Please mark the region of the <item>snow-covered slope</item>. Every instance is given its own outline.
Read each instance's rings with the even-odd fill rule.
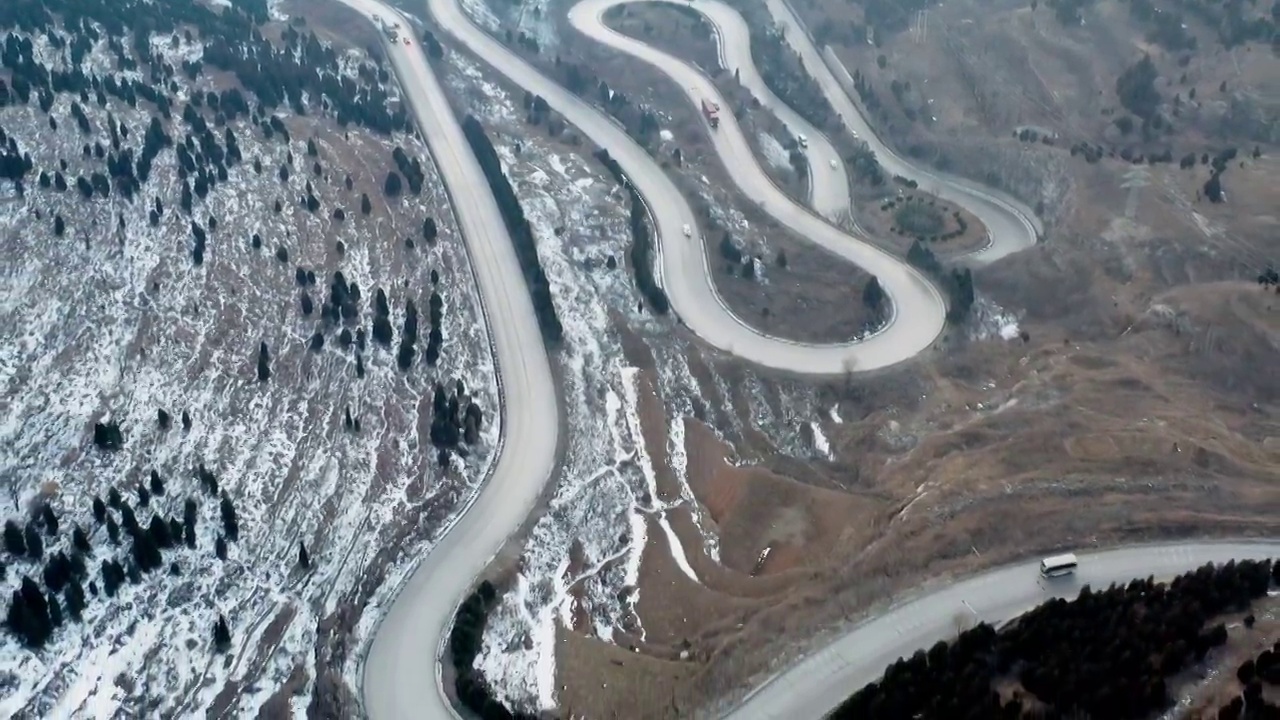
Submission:
[[[81,623],[66,622],[41,649],[24,648],[11,633],[0,633],[0,717],[181,717],[221,709],[241,717],[270,706],[286,715],[304,712],[317,682],[352,684],[359,644],[410,561],[483,475],[498,434],[492,359],[464,248],[423,143],[400,132],[386,138],[313,115],[279,112],[293,139],[269,138],[244,118],[228,123],[243,156],[188,214],[179,209],[183,173],[173,149],[161,151],[137,197],[80,197],[74,178],[104,169],[92,146],[112,150],[109,115],[130,133],[124,144],[136,147],[156,109],[61,93],[46,116],[34,101],[0,108],[0,125],[34,164],[22,193],[0,180],[0,456],[0,491],[6,499],[5,518],[26,524],[29,512],[48,502],[61,522],[58,533],[44,540],[44,561],[60,550],[72,557],[72,527],[85,529],[93,549],[83,556],[88,603]],[[128,534],[115,546],[91,513],[91,502],[116,487],[145,529],[153,516],[182,522],[188,497],[197,503],[194,545],[164,549],[162,565],[107,598],[100,565],[107,560],[131,563]],[[453,391],[458,380],[485,415],[482,431],[466,459],[441,469],[429,437],[436,382]],[[395,346],[384,350],[368,339],[358,378],[355,349],[341,347],[339,328],[370,330],[375,288],[385,289],[398,342],[408,299],[419,307],[422,342],[409,372],[397,368]],[[423,192],[387,200],[381,190],[397,144],[424,164]],[[357,319],[327,325],[318,318],[335,270],[362,291]],[[163,126],[179,144],[188,130],[178,117],[195,90],[226,89],[226,75],[206,73],[178,84],[173,119]],[[201,56],[200,37],[151,37],[152,48],[174,65]],[[432,290],[443,298],[443,350],[435,367],[424,362]],[[225,492],[238,515],[239,537],[218,560],[214,543],[225,532],[218,498]],[[43,563],[6,555],[5,601],[25,574],[40,582]],[[93,424],[109,420],[124,431],[123,449],[110,453],[92,446]],[[80,65],[100,76],[119,68],[103,37]],[[213,651],[213,627],[222,614],[233,639],[228,653]],[[66,53],[37,35],[36,55],[63,68]],[[254,371],[260,341],[270,349],[271,380],[260,384]],[[142,504],[136,489],[155,470],[165,489]],[[39,172],[54,175],[64,161],[69,190],[40,187]],[[193,264],[193,222],[208,236],[202,265]],[[68,113],[73,100],[82,107],[92,130],[82,134]],[[354,52],[341,61],[348,78],[369,60]],[[216,494],[196,477],[201,464],[217,478]],[[309,183],[320,205],[313,213],[300,204]],[[421,227],[432,216],[440,235],[428,244]],[[299,268],[315,273],[315,286],[298,286]],[[315,302],[310,317],[299,309],[303,291]],[[318,353],[307,348],[317,330],[326,341]],[[148,221],[157,197],[165,210],[154,225]],[[173,417],[168,431],[157,426],[161,408]],[[299,544],[308,549],[310,568],[299,566]],[[361,214],[361,193],[371,196],[371,214]],[[293,157],[288,182],[277,176]]]

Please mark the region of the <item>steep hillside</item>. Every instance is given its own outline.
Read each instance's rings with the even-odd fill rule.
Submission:
[[[303,22],[272,15],[263,1],[219,5],[68,0],[6,3],[0,10],[0,210],[0,382],[6,402],[0,410],[0,488],[6,497],[6,550],[0,561],[9,632],[0,633],[0,714],[7,717],[252,715],[309,709],[326,716],[349,716],[358,650],[399,577],[482,477],[496,441],[497,392],[482,312],[446,193],[379,57],[319,41]]]

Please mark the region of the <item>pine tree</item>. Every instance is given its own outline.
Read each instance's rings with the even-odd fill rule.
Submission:
[[[238,540],[238,520],[234,506],[229,496],[224,492],[222,496],[220,509],[226,537],[233,542]]]
[[[131,506],[127,502],[122,501],[120,507],[122,528],[132,536],[137,536],[141,530],[134,512]]]
[[[47,594],[46,601],[48,609],[50,621],[50,627],[55,628],[60,627],[63,623],[63,616],[60,602],[58,601],[57,596],[51,589]]]
[[[88,554],[92,552],[92,546],[84,530],[77,524],[73,531],[73,545],[80,553]]]
[[[152,494],[156,496],[164,496],[164,483],[158,472],[154,468],[150,472],[150,489]]]
[[[151,497],[149,491],[144,484],[139,484],[136,489],[137,494],[140,507],[148,507]]]
[[[260,345],[257,362],[257,377],[260,382],[266,382],[271,377],[270,362],[270,356],[267,344],[263,340]]]
[[[186,546],[193,549],[196,545],[196,540],[195,531],[197,523],[197,504],[194,498],[189,496],[184,503],[183,538]]]
[[[170,533],[168,522],[157,515],[153,515],[152,519],[148,526],[147,533],[155,546],[162,550],[170,548],[173,543],[173,538]]]
[[[82,612],[86,605],[84,591],[78,580],[73,579],[67,587],[64,594],[65,600],[68,612],[74,621],[79,622],[82,618]]]
[[[114,486],[108,490],[107,505],[114,509],[119,510],[122,498],[118,490]]]
[[[231,635],[227,624],[223,615],[219,614],[213,633],[213,639],[215,651],[219,653],[227,652],[231,646]]]
[[[304,544],[300,540],[299,547],[298,564],[304,569],[310,569],[311,565],[311,560]]]
[[[192,421],[187,410],[182,411],[182,418],[181,420],[184,431],[190,431],[192,427]]]
[[[45,521],[45,534],[50,537],[54,537],[58,532],[58,515],[55,515],[51,505],[47,502],[40,506],[40,519]]]
[[[106,518],[106,506],[99,496],[94,496],[92,503],[92,510],[94,518],[98,524],[102,524]]]
[[[119,545],[120,540],[119,533],[119,527],[113,516],[108,515],[106,526],[109,539],[114,545]]]
[[[103,580],[103,589],[105,594],[109,597],[114,597],[118,588],[118,580],[115,574],[113,565],[108,560],[103,560],[101,567],[101,572]]]
[[[25,529],[24,536],[28,558],[38,561],[43,557],[44,546],[40,534],[34,524],[28,524]]]
[[[134,562],[141,571],[147,572],[161,565],[162,559],[160,551],[149,532],[140,532],[134,535],[131,550],[131,555]]]
[[[226,560],[227,554],[227,547],[225,538],[223,536],[219,535],[216,540],[215,545],[215,554],[218,559],[222,560]]]
[[[5,547],[10,554],[17,556],[25,555],[27,550],[23,530],[12,520],[7,520],[3,531]]]

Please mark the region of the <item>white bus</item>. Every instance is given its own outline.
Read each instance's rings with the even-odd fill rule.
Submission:
[[[1055,556],[1044,558],[1040,565],[1040,574],[1047,578],[1056,577],[1070,574],[1074,572],[1078,564],[1077,557],[1073,554],[1069,553]]]

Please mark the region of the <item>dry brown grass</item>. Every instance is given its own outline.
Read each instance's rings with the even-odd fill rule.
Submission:
[[[674,136],[654,153],[700,214],[700,227],[714,269],[724,267],[717,247],[725,228],[713,219],[712,205],[736,208],[747,222],[746,230],[733,233],[746,254],[756,256],[766,269],[767,282],[742,278],[739,272],[731,274],[721,270],[711,273],[717,289],[728,306],[748,323],[769,334],[800,341],[819,342],[845,341],[857,335],[869,318],[859,299],[868,276],[860,269],[784,229],[758,207],[742,201],[712,147],[698,113],[664,74],[581,37],[566,21],[562,30],[565,43],[557,52],[563,66],[577,61],[633,100],[664,109],[666,117],[663,127]],[[515,48],[550,76],[563,80],[563,70],[557,70],[550,58],[536,56]],[[683,152],[684,168],[679,168],[668,159],[677,146]],[[785,270],[776,266],[777,252],[785,253],[788,266]]]
[[[762,149],[761,134],[774,138],[785,149],[795,142],[792,133],[776,115],[761,106],[759,100],[723,68],[710,27],[696,11],[670,3],[646,3],[621,7],[618,13],[606,16],[606,24],[611,28],[692,64],[713,80],[727,102],[723,112],[736,118],[761,165],[777,186],[799,204],[809,203],[808,173],[799,173],[790,164],[780,167],[767,159],[768,155]]]
[[[1059,204],[1072,205],[1071,188],[1061,187],[1067,166],[1084,162],[1067,152],[1077,142],[1101,147],[1112,156],[1129,147],[1137,155],[1171,151],[1175,167],[1181,155],[1238,147],[1243,157],[1259,144],[1265,153],[1280,137],[1274,130],[1280,107],[1280,58],[1264,45],[1253,44],[1223,51],[1215,30],[1189,18],[1187,24],[1200,43],[1195,53],[1170,52],[1143,39],[1147,28],[1130,17],[1125,2],[1096,0],[1086,12],[1083,26],[1062,27],[1045,1],[1034,10],[1022,0],[1001,0],[995,3],[949,2],[929,8],[925,40],[919,42],[910,30],[881,36],[879,47],[868,44],[864,34],[852,32],[849,21],[861,22],[861,6],[832,0],[796,0],[795,6],[823,43],[830,43],[851,71],[861,71],[882,102],[873,123],[897,148],[925,162],[1002,187],[1043,210],[1051,225],[1057,225]],[[1112,121],[1126,114],[1116,94],[1116,77],[1148,52],[1161,76],[1156,85],[1171,113],[1174,96],[1180,97],[1172,133],[1145,141],[1137,129],[1124,135]],[[1025,127],[1053,137],[1053,146],[1021,142],[1013,136]],[[909,87],[899,102],[890,88],[895,82]],[[1224,176],[1227,183],[1239,182],[1234,168]],[[1202,184],[1209,173],[1201,167],[1197,183]]]
[[[615,647],[561,627],[557,660],[563,710],[591,717],[686,718],[743,689],[820,634],[870,613],[894,593],[1047,550],[1181,537],[1275,535],[1280,498],[1273,489],[1280,478],[1280,377],[1270,371],[1280,339],[1280,298],[1249,283],[1273,248],[1276,168],[1269,152],[1231,168],[1225,179],[1231,204],[1213,205],[1195,196],[1208,171],[1149,166],[1146,187],[1132,193],[1123,186],[1132,165],[1112,158],[1090,165],[1058,148],[1019,144],[1000,123],[1034,124],[1083,135],[1099,132],[1106,91],[1131,55],[1115,43],[1074,55],[1062,46],[1085,41],[1071,37],[1042,46],[1032,39],[999,50],[999,33],[1028,32],[1026,12],[997,10],[989,27],[965,29],[963,3],[935,11],[931,32],[991,34],[978,54],[974,36],[914,49],[890,44],[889,69],[928,73],[940,120],[930,131],[907,139],[946,148],[957,159],[995,153],[990,167],[1026,166],[1027,184],[1053,200],[1050,242],[978,272],[978,292],[1020,312],[1031,342],[953,342],[943,351],[888,372],[830,383],[823,398],[839,405],[845,424],[822,423],[837,458],[829,463],[782,457],[748,427],[737,454],[766,458],[759,466],[734,467],[725,462],[725,449],[698,421],[685,420],[690,484],[721,545],[720,563],[707,556],[686,507],[668,513],[698,580],[689,579],[673,561],[664,535],[652,521],[641,573],[639,609],[645,637],[628,627]],[[812,253],[814,267],[799,267],[804,241],[778,236],[770,245],[786,250],[797,286],[788,289],[771,266],[766,286],[717,273],[717,285],[735,310],[767,330],[770,322],[792,329],[857,305],[855,275]],[[691,168],[725,188],[725,172],[711,154],[696,115],[654,71],[566,32],[562,58],[581,61],[627,95],[662,107]],[[692,357],[692,371],[705,385],[707,402],[746,419],[740,367]],[[665,421],[647,374],[642,386],[642,422],[663,498],[674,492],[664,463]],[[979,89],[960,85],[994,63],[1007,67]],[[705,378],[710,369],[725,377],[732,396],[720,399]],[[630,342],[629,361],[646,368],[653,363],[635,344]],[[770,227],[756,209],[742,208],[756,229]],[[696,184],[672,169],[686,190]]]
[[[1275,397],[1261,359],[1216,345],[1216,377],[1237,377],[1233,390],[1197,378],[1194,337],[1212,317],[1237,344],[1280,337],[1280,299],[1248,283],[1220,283],[1171,291],[1150,298],[1185,319],[1180,331],[1159,311],[1095,339],[1071,338],[1052,326],[1030,323],[1032,342],[961,345],[947,356],[877,377],[834,383],[827,391],[847,422],[826,428],[838,461],[809,465],[805,474],[784,474],[797,463],[771,459],[762,466],[733,467],[724,461],[724,448],[699,422],[686,420],[690,483],[720,542],[720,564],[697,552],[701,543],[686,514],[672,517],[700,584],[676,569],[661,533],[654,528],[642,571],[640,613],[647,637],[623,665],[578,662],[601,644],[576,637],[559,659],[567,703],[593,717],[680,717],[742,691],[747,683],[823,629],[837,627],[926,578],[938,579],[1050,550],[1203,535],[1263,535],[1277,532],[1280,426],[1273,418]],[[733,368],[717,367],[734,385]],[[763,548],[771,548],[767,561],[756,567]]]

